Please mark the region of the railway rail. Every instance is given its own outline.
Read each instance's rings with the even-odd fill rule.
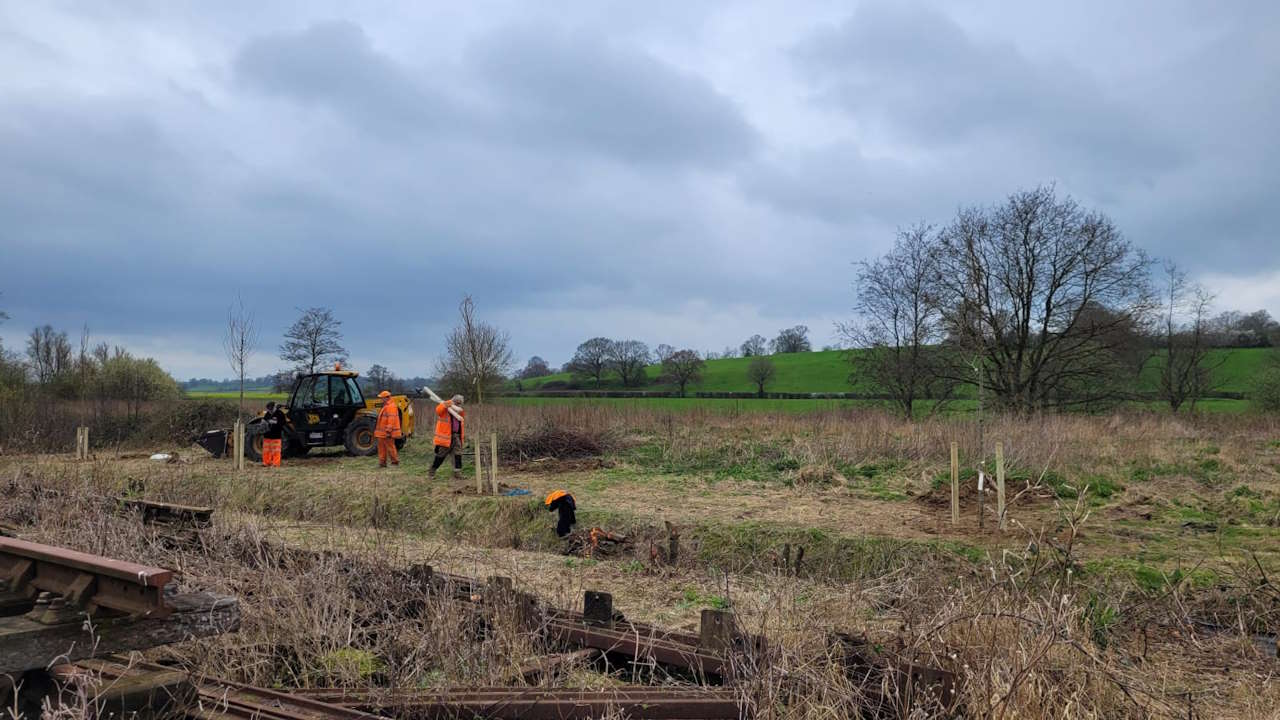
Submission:
[[[750,714],[744,701],[733,691],[692,687],[626,687],[597,690],[550,688],[475,687],[401,691],[378,691],[330,689],[303,690],[296,693],[326,703],[375,712],[385,710],[404,720],[443,720],[451,718],[488,718],[494,720],[586,720],[611,713],[619,713],[629,717],[656,720],[713,720],[747,718]]]
[[[69,603],[93,615],[103,608],[141,616],[164,617],[172,610],[166,605],[163,589],[172,579],[173,571],[0,536],[0,575],[8,592],[32,597],[41,591],[55,593]]]

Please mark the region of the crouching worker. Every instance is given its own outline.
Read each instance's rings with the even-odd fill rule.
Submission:
[[[392,465],[399,465],[398,452],[396,447],[395,440],[402,437],[400,412],[390,393],[384,390],[377,395],[384,400],[384,404],[379,413],[374,433],[378,447],[379,467],[387,467],[388,458]]]
[[[274,402],[268,402],[265,407],[264,420],[266,424],[266,429],[263,435],[261,453],[263,465],[267,467],[277,467],[281,466],[282,444],[282,436],[285,419],[283,412],[278,408]]]
[[[465,412],[463,408],[464,399],[462,395],[455,395],[449,400],[443,401],[436,406],[435,413],[437,417],[434,435],[434,449],[435,457],[429,472],[429,479],[434,479],[438,469],[449,455],[453,454],[453,479],[461,478],[462,459],[465,437]]]
[[[558,511],[558,521],[556,527],[556,535],[562,538],[568,535],[576,521],[575,511],[576,505],[572,495],[563,490],[553,490],[546,498],[544,502],[548,511]]]

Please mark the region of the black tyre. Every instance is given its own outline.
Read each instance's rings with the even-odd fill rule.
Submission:
[[[266,430],[266,423],[252,423],[247,426],[245,430],[246,437],[245,446],[245,458],[256,463],[261,462],[263,454],[263,441]]]
[[[353,421],[348,427],[345,434],[344,445],[347,453],[353,456],[369,456],[376,453],[376,440],[374,436],[375,424],[372,418],[363,417]]]
[[[310,447],[302,444],[294,440],[286,434],[283,443],[282,456],[287,457],[302,457],[308,454]]]

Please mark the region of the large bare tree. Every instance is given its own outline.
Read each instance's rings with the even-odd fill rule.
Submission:
[[[49,325],[33,328],[27,339],[27,354],[38,383],[42,385],[48,384],[73,367],[72,347],[65,332],[56,331]]]
[[[601,384],[604,374],[610,369],[610,355],[613,341],[603,337],[596,337],[585,341],[578,346],[574,355],[568,364],[573,374],[593,378],[597,387]]]
[[[483,401],[485,394],[500,384],[511,371],[514,361],[508,333],[478,319],[473,299],[468,294],[459,306],[459,322],[446,338],[445,356],[439,363],[438,371],[441,377],[451,382],[465,385],[478,403]]]
[[[791,353],[808,352],[812,350],[812,346],[808,336],[809,329],[803,325],[799,325],[780,330],[778,334],[771,342],[772,352],[776,354],[785,353]]]
[[[1052,185],[1013,194],[1000,206],[965,208],[941,234],[938,284],[941,308],[951,336],[975,360],[985,386],[1006,406],[1026,413],[1050,406],[1096,403],[1116,397],[1115,375],[1124,371],[1116,328],[1142,321],[1153,309],[1148,256],[1130,245],[1106,215],[1080,207],[1072,198],[1059,198]],[[973,382],[967,372],[955,380]],[[1106,314],[1090,313],[1092,308],[1105,308]]]
[[[757,395],[760,399],[764,397],[766,386],[776,377],[776,368],[773,362],[766,356],[755,356],[749,365],[747,371],[748,379],[757,386]]]
[[[546,376],[553,373],[547,362],[539,356],[535,355],[530,358],[524,368],[519,375],[521,379],[528,379]]]
[[[669,379],[678,386],[680,395],[684,397],[687,385],[691,383],[696,385],[701,382],[701,374],[704,366],[704,362],[697,352],[691,349],[670,352],[662,361],[662,370]]]
[[[1175,413],[1185,404],[1192,408],[1213,387],[1213,372],[1218,364],[1211,361],[1208,312],[1213,298],[1201,285],[1189,283],[1185,272],[1172,262],[1166,262],[1164,266],[1165,282],[1161,312],[1161,348],[1163,356],[1160,366],[1159,388],[1162,398]]]
[[[748,357],[761,356],[767,354],[768,340],[759,334],[755,334],[742,343],[740,347],[740,352],[743,357]]]
[[[894,248],[880,259],[859,262],[857,271],[855,311],[859,317],[856,321],[837,325],[840,334],[851,346],[849,358],[855,368],[849,382],[865,377],[891,396],[905,418],[912,418],[917,400],[933,399],[936,407],[951,396],[954,385],[954,351],[942,346],[946,333],[937,297],[938,249],[931,226],[922,223],[899,231]]]
[[[634,340],[614,341],[610,346],[608,357],[609,366],[618,374],[624,387],[637,386],[643,384],[645,377],[645,370],[651,359],[651,354],[647,345],[640,341]]]
[[[258,333],[253,312],[244,306],[242,298],[237,297],[236,302],[229,307],[227,313],[227,323],[223,340],[223,347],[234,376],[238,379],[239,395],[238,417],[244,418],[244,390],[248,364],[256,349],[258,341]]]
[[[331,363],[347,361],[347,352],[342,345],[341,321],[336,319],[331,309],[314,307],[299,311],[303,314],[287,331],[279,352],[282,359],[293,364],[296,373],[313,373]]]

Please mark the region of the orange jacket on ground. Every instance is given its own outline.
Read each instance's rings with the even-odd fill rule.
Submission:
[[[459,421],[460,429],[460,441],[465,442],[465,410],[459,407],[454,407],[451,399],[437,404],[435,411],[437,418],[434,437],[434,445],[446,447],[451,446],[451,425],[454,419],[448,409],[452,406],[464,419]]]
[[[379,438],[402,438],[401,423],[399,410],[394,401],[388,397],[379,413],[374,435]]]

